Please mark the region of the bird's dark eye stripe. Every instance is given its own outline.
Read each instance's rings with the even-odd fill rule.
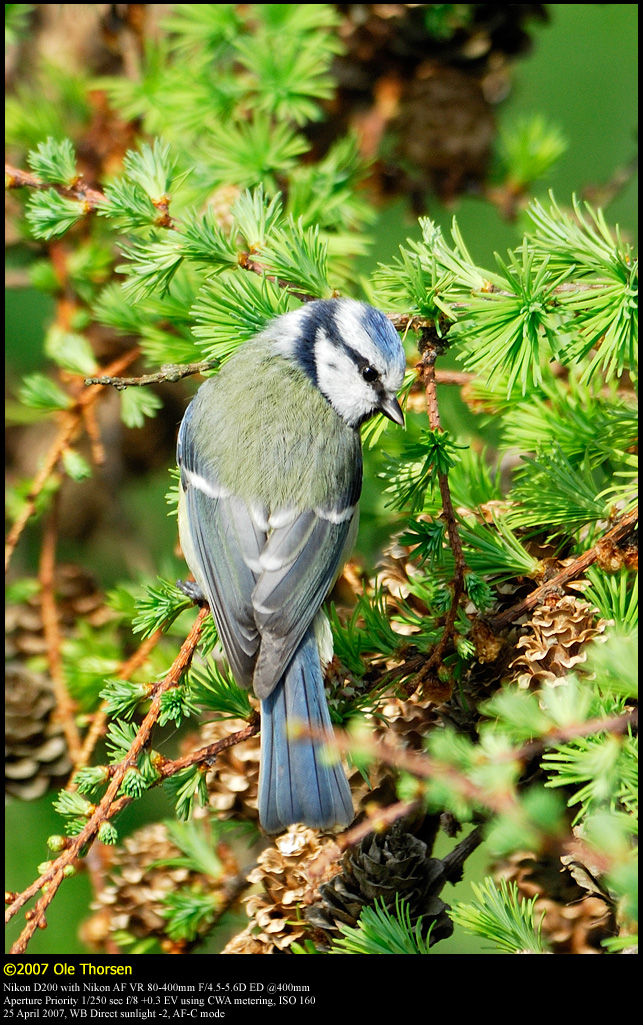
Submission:
[[[336,310],[330,306],[335,300],[328,300],[324,306],[324,310],[314,308],[322,305],[321,301],[309,305],[310,316],[309,321],[316,333],[321,329],[334,347],[345,354],[353,363],[366,382],[375,385],[381,380],[381,373],[359,351],[345,341],[341,331],[341,322],[338,318]],[[305,361],[310,359],[311,349],[307,337],[302,339],[299,356],[301,361],[314,383],[317,383],[317,374],[316,353],[313,345],[312,349],[312,367],[306,366]]]

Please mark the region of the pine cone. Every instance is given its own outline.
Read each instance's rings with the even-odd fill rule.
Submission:
[[[426,605],[411,592],[410,585],[415,577],[422,578],[422,572],[418,565],[412,547],[400,544],[398,539],[393,539],[392,543],[384,550],[382,558],[377,567],[377,577],[372,582],[373,587],[379,583],[385,590],[390,603],[395,607],[396,602],[403,601],[422,614],[426,613]],[[397,630],[401,624],[395,624]]]
[[[558,859],[552,857],[536,858],[533,854],[517,853],[497,867],[493,875],[515,882],[521,897],[532,899],[536,896],[535,921],[539,922],[544,912],[542,934],[554,954],[590,954],[605,953],[601,941],[618,933],[613,913],[605,900],[595,895],[588,895],[587,890],[579,885]]]
[[[104,596],[98,589],[92,576],[75,564],[61,564],[56,567],[54,584],[59,624],[63,637],[72,636],[78,619],[81,618],[93,626],[101,625],[114,615],[104,604]],[[36,593],[23,604],[8,604],[5,610],[5,658],[27,658],[45,653],[47,648],[43,629],[40,594]]]
[[[336,5],[345,18],[339,30],[346,49],[333,66],[339,85],[330,118],[307,128],[308,134],[324,152],[347,123],[355,125],[364,154],[373,159],[385,151],[387,156],[374,164],[374,180],[382,192],[411,195],[421,210],[423,192],[431,187],[446,203],[464,190],[478,187],[485,177],[495,129],[492,106],[503,98],[510,89],[510,59],[530,47],[529,21],[548,17],[543,5],[494,6],[482,5],[453,5],[443,10],[442,5],[372,4]]]
[[[364,907],[372,905],[376,899],[381,899],[389,910],[395,909],[396,897],[408,900],[412,925],[423,915],[422,929],[425,936],[432,923],[431,944],[452,934],[453,926],[447,915],[448,905],[438,897],[445,883],[443,866],[439,860],[427,857],[427,845],[397,823],[386,833],[368,834],[356,850],[347,851],[342,860],[342,871],[318,888],[322,899],[304,912],[308,921],[331,937],[339,934],[339,923],[355,926]]]
[[[417,691],[408,701],[397,699],[390,701],[384,709],[384,713],[393,736],[404,746],[418,751],[423,750],[425,738],[434,727],[440,724],[440,716],[433,701],[425,699]]]
[[[262,852],[248,878],[250,882],[261,885],[263,892],[246,897],[246,909],[251,921],[247,929],[228,943],[222,953],[285,953],[291,944],[310,933],[310,929],[296,905],[311,901],[314,891],[309,880],[310,871],[320,857],[333,842],[333,837],[320,835],[317,831],[298,825],[291,827]],[[336,863],[332,861],[322,875],[328,880],[337,870]]]
[[[519,670],[518,683],[521,688],[538,688],[544,686],[554,687],[564,683],[564,679],[573,667],[586,660],[586,653],[582,650],[587,642],[603,634],[607,623],[603,620],[594,622],[597,611],[592,605],[568,594],[556,599],[554,605],[544,604],[537,608],[526,627],[530,632],[521,637],[516,646],[523,649],[523,653],[511,663],[511,667]]]
[[[155,823],[137,830],[112,852],[112,863],[107,874],[107,880],[91,908],[97,912],[83,927],[83,938],[96,949],[103,949],[119,933],[123,932],[139,940],[153,938],[160,940],[164,949],[174,953],[183,952],[189,944],[184,942],[177,944],[169,940],[166,931],[168,922],[163,914],[165,897],[176,890],[196,886],[203,890],[214,892],[219,889],[218,881],[182,865],[163,863],[185,858],[184,853],[172,842],[165,823]]]
[[[210,807],[220,819],[236,818],[256,822],[258,818],[258,785],[260,750],[260,741],[258,737],[254,737],[226,749],[217,754],[215,767],[206,774]],[[203,724],[196,737],[192,736],[182,746],[186,753],[217,742],[246,727],[248,723],[239,719],[222,719]]]
[[[54,719],[55,697],[49,679],[18,662],[11,662],[5,666],[5,791],[24,800],[34,800],[43,795],[50,787],[58,784],[66,778],[72,766],[62,728]]]
[[[398,801],[396,788],[397,776],[394,770],[387,766],[374,762],[369,768],[367,779],[359,769],[354,769],[349,776],[349,780],[355,811],[355,824],[362,821],[366,815],[371,814],[378,807],[383,809]]]
[[[277,952],[271,939],[267,934],[263,933],[256,934],[256,926],[252,923],[247,928],[231,939],[221,953],[226,954],[269,954]]]
[[[29,659],[46,654],[47,648],[43,627],[40,592],[20,604],[7,604],[5,611],[6,691],[5,695],[6,729],[5,791],[25,800],[37,799],[52,785],[58,785],[68,774],[72,767],[62,728],[55,720],[55,698],[49,679],[28,667]],[[54,584],[59,627],[63,638],[74,637],[78,618],[98,627],[113,617],[92,577],[81,568],[72,564],[61,564],[56,567]]]

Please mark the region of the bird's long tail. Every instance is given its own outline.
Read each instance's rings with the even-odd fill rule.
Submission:
[[[259,785],[259,813],[261,825],[268,834],[278,833],[293,823],[302,823],[317,829],[348,825],[354,815],[350,789],[340,761],[327,747],[324,737],[332,739],[332,726],[325,695],[317,641],[312,625],[303,639],[286,672],[269,697],[261,701],[261,761]]]

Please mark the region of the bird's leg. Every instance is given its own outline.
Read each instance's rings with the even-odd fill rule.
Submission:
[[[185,594],[195,605],[200,606],[207,604],[207,600],[199,584],[194,581],[189,581],[177,580],[176,583],[177,588]]]

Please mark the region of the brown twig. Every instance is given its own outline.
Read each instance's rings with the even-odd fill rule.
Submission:
[[[607,207],[630,182],[637,173],[638,169],[638,155],[636,152],[625,165],[616,168],[610,179],[603,183],[586,185],[581,191],[582,199],[602,208]]]
[[[80,201],[84,206],[86,213],[96,209],[102,204],[107,203],[107,198],[102,192],[88,187],[79,176],[73,184],[67,185],[45,182],[33,173],[5,163],[5,186],[10,189],[23,187],[27,187],[42,190],[52,189],[65,197]]]
[[[516,795],[505,789],[495,793],[476,783],[454,766],[428,754],[400,746],[389,734],[379,740],[370,735],[352,735],[336,731],[332,744],[333,750],[347,754],[365,756],[405,771],[418,778],[447,781],[465,800],[478,804],[496,813],[506,813],[517,806]],[[494,761],[527,763],[543,749],[578,738],[605,733],[621,734],[638,723],[638,710],[634,709],[616,716],[597,717],[581,722],[574,722],[549,731],[539,738],[502,754],[494,754]],[[375,830],[381,809],[376,809],[370,815],[371,827],[366,832]],[[386,809],[385,826],[399,816]],[[390,807],[397,809],[408,802],[401,802]],[[312,731],[304,730],[305,735],[313,735]],[[350,829],[343,837],[354,833]]]
[[[620,518],[618,522],[594,545],[554,576],[535,589],[525,598],[515,605],[489,620],[489,624],[493,630],[499,630],[507,626],[538,605],[550,594],[554,594],[567,583],[580,577],[600,556],[601,547],[607,544],[617,545],[630,535],[635,528],[638,521],[638,508]]]
[[[94,714],[90,728],[84,740],[81,752],[75,764],[74,773],[80,768],[87,765],[96,744],[106,731],[107,721],[107,705],[104,701]],[[141,666],[163,635],[163,631],[159,629],[143,641],[139,647],[133,654],[121,667],[117,674],[117,679],[128,680],[135,670]],[[72,783],[69,788],[74,788]]]
[[[101,206],[109,203],[108,197],[100,191],[86,186],[80,174],[68,185],[44,181],[31,172],[5,164],[5,185],[7,189],[13,189],[25,187],[41,190],[53,190],[65,197],[79,202],[83,207],[83,213],[87,214],[96,210]],[[169,211],[171,197],[166,194],[156,199],[151,199],[152,204],[158,211],[158,215],[154,221],[154,226],[159,228],[172,229],[177,227]]]
[[[455,562],[452,601],[446,616],[443,631],[439,641],[422,667],[406,688],[409,693],[415,691],[436,669],[441,663],[443,655],[452,639],[460,601],[465,589],[464,585],[466,565],[450,492],[447,473],[438,471],[438,480],[442,504],[442,516],[446,523],[448,536]],[[420,343],[422,358],[418,367],[425,389],[428,419],[432,431],[442,431],[437,396],[435,363],[441,348],[428,329],[423,333]]]
[[[549,732],[544,736],[525,745],[512,755],[524,764],[530,761],[539,754],[547,747],[564,744],[577,738],[604,733],[619,734],[624,733],[631,727],[636,730],[638,723],[638,710],[636,708],[617,716],[593,718],[583,723],[572,723]]]
[[[442,859],[445,877],[448,882],[455,883],[461,880],[464,863],[468,858],[484,841],[483,833],[480,827],[476,827]]]
[[[61,415],[61,422],[58,433],[50,449],[40,470],[34,478],[23,508],[10,530],[7,537],[5,549],[5,572],[8,567],[15,548],[27,523],[33,514],[37,500],[48,481],[52,477],[63,454],[73,441],[82,423],[86,409],[94,403],[103,392],[100,387],[82,390],[76,397],[73,406]],[[118,373],[135,361],[139,354],[139,349],[133,349],[116,360],[106,369],[108,373]]]
[[[149,709],[125,758],[116,766],[105,793],[83,829],[69,841],[69,845],[39,878],[13,900],[7,909],[5,918],[8,922],[37,892],[44,891],[29,914],[27,924],[10,952],[23,955],[31,937],[44,920],[46,911],[59,888],[68,870],[84,848],[94,842],[102,825],[111,819],[130,802],[131,798],[117,796],[127,771],[134,766],[148,743],[153,729],[159,718],[162,697],[165,692],[179,683],[190,664],[200,636],[204,621],[210,610],[204,607],[200,610],[193,626],[170,670],[157,687]]]
[[[67,745],[72,761],[76,765],[81,749],[81,740],[75,717],[76,708],[68,692],[62,661],[61,648],[62,641],[55,592],[55,574],[58,525],[59,491],[55,491],[44,528],[38,577],[40,585],[42,618],[48,668],[56,700],[56,715],[62,726]]]
[[[28,521],[34,513],[36,502],[47,482],[53,475],[63,453],[69,445],[77,429],[77,417],[66,416],[62,425],[40,471],[36,474],[22,510],[8,533],[5,548],[5,573],[8,568],[13,552]]]
[[[436,383],[438,384],[462,386],[467,384],[477,376],[474,373],[465,371],[439,370],[435,369],[435,375]]]
[[[155,767],[163,779],[167,778],[187,767],[197,764],[207,765],[213,762],[221,752],[254,736],[258,733],[260,726],[260,716],[256,713],[246,727],[209,745],[191,752],[186,755],[174,760],[163,760],[155,763]]]
[[[86,432],[91,446],[92,460],[95,466],[102,466],[105,462],[105,452],[101,437],[97,419],[95,405],[84,407],[83,416]]]
[[[128,387],[145,386],[166,382],[175,383],[189,376],[203,373],[216,368],[219,364],[219,360],[206,360],[200,362],[188,364],[164,364],[157,372],[137,377],[124,377],[105,374],[100,376],[85,378],[84,382],[85,386],[113,386],[118,390],[122,390]]]
[[[469,779],[465,774],[450,764],[423,753],[416,752],[399,746],[385,739],[380,741],[360,741],[360,750],[386,764],[400,768],[421,779],[430,779],[446,781],[456,793],[470,803],[478,804],[496,813],[509,813],[517,807],[516,795],[505,789],[494,793]],[[355,749],[354,739],[351,748]],[[349,740],[347,750],[351,749]],[[507,757],[516,757],[515,753]]]
[[[294,297],[299,299],[303,302],[308,302],[313,301],[318,297],[293,287],[292,283],[285,279],[280,278],[267,272],[267,268],[257,257],[258,253],[251,251],[249,252],[245,251],[238,254],[238,263],[241,268],[252,273],[260,275],[278,286],[278,287],[287,291]],[[333,297],[337,296],[337,292],[333,291]]]

